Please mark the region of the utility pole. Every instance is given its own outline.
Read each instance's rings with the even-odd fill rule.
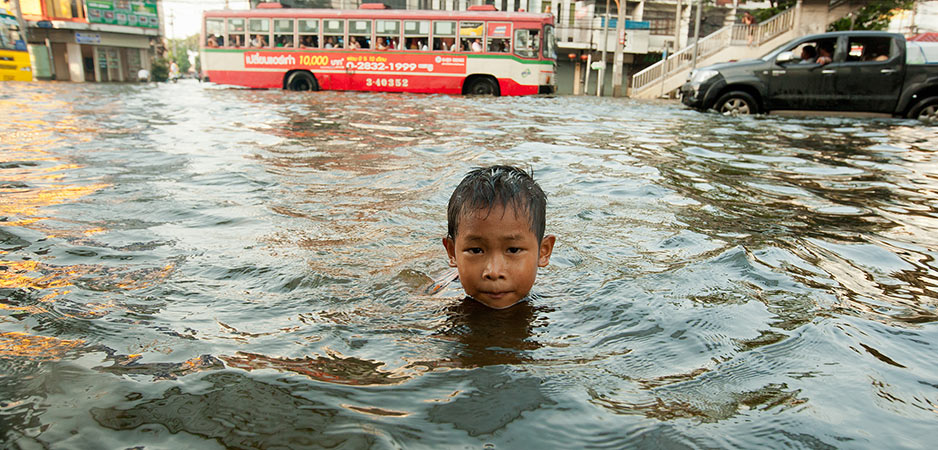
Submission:
[[[674,50],[677,51],[680,47],[681,30],[682,8],[682,4],[681,0],[678,0],[676,5],[675,26],[675,37]]]
[[[175,30],[174,27],[174,11],[170,11],[170,35],[169,39],[172,44],[172,52],[173,60],[175,60],[177,50],[176,45],[176,41],[171,37]]]
[[[614,56],[612,80],[613,92],[613,97],[620,97],[623,95],[622,84],[623,57],[623,51],[625,35],[624,25],[625,21],[625,9],[622,5],[619,0],[616,0],[617,8],[618,9],[616,29],[616,42]]]
[[[604,21],[603,22],[603,34],[601,58],[602,64],[603,64],[598,73],[598,79],[596,95],[601,96],[603,95],[605,74],[606,68],[608,36],[610,15],[609,14],[610,0],[606,0]]]
[[[698,0],[697,3],[695,23],[695,36],[693,53],[692,62],[692,69],[696,68],[698,53],[698,43],[700,36],[701,14],[702,4],[702,0]]]
[[[20,28],[20,32],[24,43],[24,45],[28,45],[27,25],[24,20],[22,16],[19,0],[13,0],[12,3],[14,9],[14,13],[18,24]]]

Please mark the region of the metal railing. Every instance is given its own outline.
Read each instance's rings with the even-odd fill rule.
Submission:
[[[794,25],[795,9],[791,8],[759,24],[750,26],[739,24],[728,25],[709,35],[699,40],[697,46],[697,61],[717,53],[729,45],[747,45],[749,41],[749,31],[753,33],[752,45],[758,46],[791,29]],[[693,61],[695,45],[691,44],[663,60],[656,63],[633,75],[631,89],[637,91],[677,71],[690,67]]]

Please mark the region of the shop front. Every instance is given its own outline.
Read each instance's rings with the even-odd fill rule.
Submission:
[[[151,41],[160,38],[159,4],[152,0],[125,1],[117,0],[70,1],[60,0],[21,0],[20,5],[28,30],[28,42],[35,78],[79,82],[119,82],[136,80],[138,71],[142,69],[150,70]]]
[[[30,49],[33,56],[36,78],[78,82],[88,81],[107,82],[134,81],[140,69],[150,70],[150,36],[95,31],[52,29],[40,28],[30,33]]]

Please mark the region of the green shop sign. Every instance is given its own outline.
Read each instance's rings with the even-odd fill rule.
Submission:
[[[146,28],[159,28],[159,18],[157,12],[157,2],[153,0],[132,1],[128,0],[88,0],[86,4],[89,23],[94,23],[141,27]]]

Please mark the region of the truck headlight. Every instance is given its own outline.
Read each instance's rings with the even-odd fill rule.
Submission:
[[[693,70],[690,75],[689,83],[699,85],[713,77],[719,74],[716,70]]]

